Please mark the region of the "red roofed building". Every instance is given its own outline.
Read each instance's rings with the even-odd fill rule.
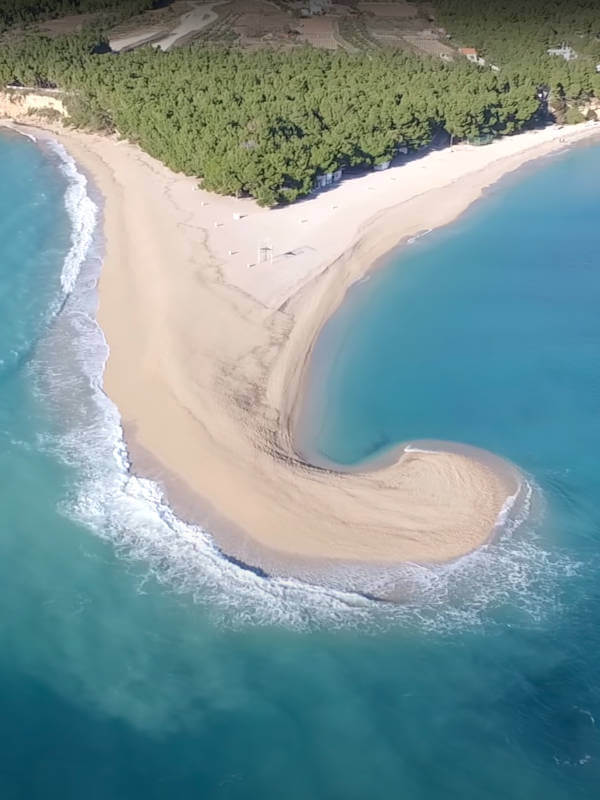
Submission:
[[[477,49],[468,47],[460,48],[459,51],[460,54],[465,56],[468,60],[472,62],[481,65],[485,65],[485,59],[481,58],[478,53]]]

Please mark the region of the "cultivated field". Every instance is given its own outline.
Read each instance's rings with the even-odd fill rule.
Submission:
[[[438,56],[447,60],[451,60],[457,56],[457,52],[452,48],[435,37],[426,35],[426,31],[420,34],[411,35],[409,34],[404,36],[404,40],[416,50],[420,51],[428,55]]]
[[[301,31],[299,40],[320,48],[329,49],[336,49],[339,45],[336,36],[338,29],[338,20],[331,16],[318,16],[308,19],[299,20],[295,26]]]
[[[150,45],[166,50],[195,42],[199,44],[234,45],[249,49],[272,47],[283,49],[306,45],[331,50],[342,48],[351,52],[389,47],[401,48],[449,59],[456,55],[431,17],[431,9],[425,5],[407,2],[357,2],[353,0],[333,2],[327,13],[310,15],[307,4],[282,0],[176,0],[168,6],[141,14],[114,28],[110,36],[110,47],[117,52]],[[43,24],[40,28],[50,35],[72,32],[95,20],[90,14],[66,17]]]

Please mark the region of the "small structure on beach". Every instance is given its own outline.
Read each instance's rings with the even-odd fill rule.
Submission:
[[[316,190],[324,189],[340,181],[342,177],[343,172],[342,168],[335,171],[317,175],[315,179],[314,188]]]
[[[563,58],[567,61],[571,61],[577,59],[578,55],[574,49],[570,46],[563,42],[560,47],[550,48],[547,50],[547,54],[553,56],[559,56]]]
[[[384,171],[390,168],[391,163],[390,159],[386,161],[382,162],[373,166],[374,171]]]
[[[259,245],[257,253],[257,262],[258,264],[266,262],[272,264],[273,260],[273,247],[270,239],[264,239]]]
[[[471,62],[479,65],[484,66],[486,62],[484,58],[480,57],[477,49],[469,47],[459,48],[459,53],[467,58]]]

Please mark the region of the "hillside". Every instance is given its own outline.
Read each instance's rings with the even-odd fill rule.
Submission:
[[[322,20],[339,11],[341,19],[387,19],[396,12],[401,26],[420,25],[429,18],[432,31],[453,43],[452,58],[445,58],[445,52],[426,54],[407,46],[380,46],[316,48],[307,45],[256,47],[234,43],[209,45],[187,33],[173,14],[198,12],[198,4],[174,4],[160,12],[161,25],[178,25],[152,46],[129,45],[116,54],[110,42],[115,32],[95,25],[79,34],[10,34],[0,52],[0,82],[7,84],[63,89],[72,125],[107,131],[116,130],[175,170],[200,177],[205,188],[226,194],[251,195],[266,206],[292,201],[311,192],[320,176],[340,171],[386,165],[401,152],[421,149],[440,136],[484,141],[544,123],[552,116],[572,123],[582,118],[580,112],[600,95],[600,75],[594,67],[598,43],[589,3],[579,2],[566,16],[558,3],[539,25],[541,11],[519,10],[513,0],[504,0],[498,5],[476,14],[473,0],[439,0],[436,6],[401,3],[357,3],[328,7],[327,13],[305,18]],[[580,37],[578,58],[570,60],[546,54],[547,46],[561,36],[568,42]],[[66,10],[109,8],[114,0],[65,0]],[[270,7],[293,24],[302,21],[301,10],[279,3]],[[480,64],[472,64],[455,49],[460,45],[476,46],[481,52]],[[131,0],[129,14],[150,3]],[[134,36],[137,16],[135,12],[127,24]],[[237,10],[254,5],[247,0]]]

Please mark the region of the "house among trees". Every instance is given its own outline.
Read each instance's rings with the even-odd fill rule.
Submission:
[[[571,61],[577,59],[578,55],[572,47],[567,45],[563,42],[561,46],[556,48],[551,48],[547,50],[548,55],[555,56],[559,56],[563,57],[567,61]]]
[[[479,56],[477,49],[468,47],[458,49],[459,53],[467,58],[471,62],[482,66],[486,64],[485,59]]]

